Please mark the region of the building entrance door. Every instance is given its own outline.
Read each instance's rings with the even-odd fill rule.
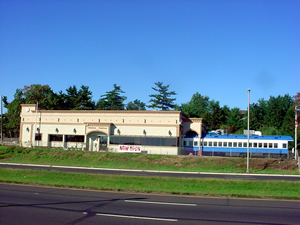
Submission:
[[[98,136],[100,144],[99,146],[100,148],[98,149],[102,151],[106,150],[107,146],[107,136]]]
[[[107,146],[107,135],[103,133],[99,132],[92,132],[94,133],[90,133],[87,137],[88,137],[88,150],[91,151],[102,151],[106,150]]]

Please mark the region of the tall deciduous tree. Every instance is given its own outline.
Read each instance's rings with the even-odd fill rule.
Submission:
[[[289,108],[293,106],[293,101],[292,97],[288,95],[283,95],[285,96],[280,96],[276,97],[270,96],[270,98],[267,104],[266,114],[264,118],[264,125],[271,127],[275,127],[276,129],[280,129],[282,125],[284,117],[289,109]]]
[[[243,123],[244,125],[243,119],[244,121],[244,117],[241,113],[240,109],[236,107],[230,110],[226,121],[226,124],[230,131],[230,133],[234,133],[239,130],[243,128]]]
[[[175,98],[170,97],[177,94],[176,93],[175,91],[169,91],[169,85],[163,85],[163,82],[156,82],[155,84],[156,86],[151,88],[158,93],[156,94],[152,94],[148,96],[151,98],[149,102],[152,104],[148,105],[149,108],[159,109],[164,111],[167,110],[174,109],[175,106],[174,101],[177,99]]]
[[[111,91],[106,92],[106,94],[101,96],[102,97],[98,100],[96,108],[100,110],[124,110],[125,104],[124,106],[124,101],[128,98],[124,96],[121,95],[126,92],[121,90],[121,86],[115,84],[113,85],[114,89]]]
[[[197,92],[192,96],[192,97],[190,101],[181,105],[181,108],[184,114],[185,114],[189,117],[204,118],[206,118],[209,112],[209,108],[208,110],[210,100],[208,96],[203,96]]]
[[[17,137],[19,132],[20,126],[20,120],[21,104],[25,104],[25,100],[22,95],[23,95],[21,89],[17,89],[14,95],[14,99],[13,101],[9,103],[6,96],[3,97],[4,106],[7,110],[7,112],[5,114],[6,120],[3,128],[5,129],[3,133],[10,136],[11,137]]]
[[[37,104],[38,102],[39,108],[46,109],[54,109],[56,104],[56,96],[52,89],[51,89],[49,85],[32,84],[34,85],[26,86],[21,90],[22,92],[22,98],[24,98],[26,104]]]

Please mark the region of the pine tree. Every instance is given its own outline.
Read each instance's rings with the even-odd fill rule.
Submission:
[[[149,95],[151,98],[149,102],[153,104],[148,105],[149,108],[159,109],[164,111],[172,109],[176,106],[175,105],[173,102],[177,99],[175,98],[171,98],[172,95],[176,95],[176,92],[174,91],[169,91],[169,85],[163,85],[163,82],[157,82],[155,83],[156,87],[152,87],[152,89],[157,92],[159,93],[157,94],[153,94]]]

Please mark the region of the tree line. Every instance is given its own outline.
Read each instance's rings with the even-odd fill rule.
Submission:
[[[247,129],[247,113],[236,107],[221,106],[219,101],[214,100],[197,92],[192,95],[191,99],[187,103],[175,104],[177,92],[169,90],[170,85],[164,85],[163,82],[156,82],[152,88],[154,93],[149,95],[150,99],[148,104],[136,99],[125,104],[127,98],[120,85],[114,84],[112,90],[100,96],[98,101],[92,101],[92,92],[88,86],[82,85],[78,88],[75,86],[71,86],[64,91],[55,93],[49,85],[45,85],[35,84],[16,90],[13,101],[8,102],[6,96],[3,97],[4,107],[8,110],[3,116],[3,129],[4,137],[14,137],[19,134],[20,124],[20,116],[21,104],[38,104],[40,109],[51,110],[146,110],[147,108],[159,110],[179,110],[189,117],[202,118],[207,122],[207,130],[223,129],[227,129],[229,133],[243,133],[243,130]],[[300,106],[300,92],[294,97],[287,94],[283,96],[270,96],[269,100],[259,99],[257,103],[250,104],[250,129],[262,131],[263,135],[287,135],[294,136],[295,126],[295,105]]]

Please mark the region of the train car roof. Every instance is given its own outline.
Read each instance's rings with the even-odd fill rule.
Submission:
[[[275,135],[259,136],[255,135],[251,135],[250,134],[249,139],[253,140],[257,139],[258,140],[282,140],[293,141],[293,138],[290,136]],[[204,138],[204,139],[208,138],[213,139],[246,139],[249,137],[246,135],[237,135],[233,134],[229,135],[221,135],[211,134],[207,134]]]

